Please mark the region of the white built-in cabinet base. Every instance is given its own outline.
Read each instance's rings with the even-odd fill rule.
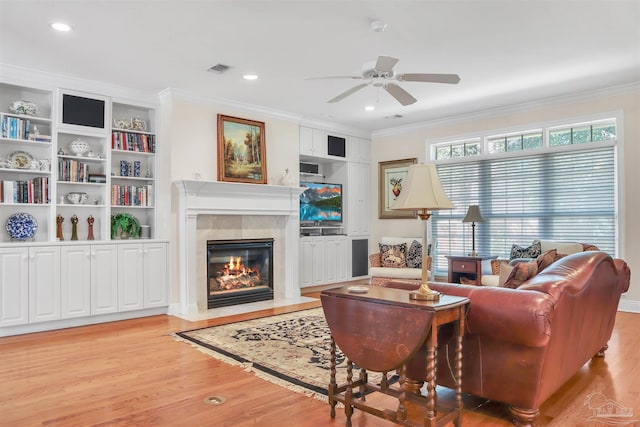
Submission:
[[[0,336],[6,336],[120,320],[166,313],[168,305],[168,242],[159,240],[130,240],[126,241],[83,241],[59,243],[23,243],[0,245]]]

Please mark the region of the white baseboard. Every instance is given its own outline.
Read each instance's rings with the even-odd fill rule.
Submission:
[[[618,310],[621,311],[636,313],[640,313],[640,301],[636,300],[628,300],[622,299],[619,303]]]
[[[56,320],[52,321],[10,326],[0,328],[0,337],[53,330],[74,327],[83,326],[101,323],[158,315],[167,314],[167,306],[162,307],[152,308],[146,309],[99,315],[76,318]]]

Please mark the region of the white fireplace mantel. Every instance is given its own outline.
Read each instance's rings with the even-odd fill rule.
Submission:
[[[178,221],[179,291],[179,314],[185,315],[197,313],[199,309],[197,296],[198,290],[197,269],[197,220],[199,215],[271,215],[284,217],[284,254],[285,270],[284,284],[274,285],[274,299],[288,299],[300,296],[298,280],[299,208],[299,196],[301,189],[297,187],[206,181],[181,180],[174,183],[179,192]]]

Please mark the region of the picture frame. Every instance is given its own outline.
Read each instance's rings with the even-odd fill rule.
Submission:
[[[219,181],[263,184],[267,184],[266,167],[266,156],[265,123],[257,121],[218,114],[217,119],[218,136],[217,141],[217,175]]]
[[[394,200],[398,197],[402,190],[402,184],[407,175],[409,166],[413,164],[417,163],[417,158],[410,158],[406,159],[379,162],[379,219],[407,219],[416,217],[416,211],[398,210],[391,209]]]

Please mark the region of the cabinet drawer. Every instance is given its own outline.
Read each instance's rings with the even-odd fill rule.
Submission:
[[[471,261],[452,261],[452,270],[455,272],[463,272],[476,273],[477,271],[477,265],[475,262]]]

